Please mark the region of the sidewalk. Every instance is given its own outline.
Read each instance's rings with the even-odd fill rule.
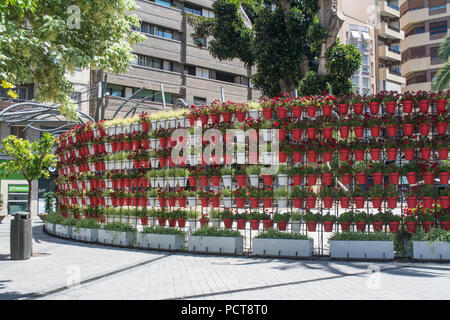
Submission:
[[[33,220],[34,255],[31,259],[23,261],[9,261],[9,220],[0,224],[0,299],[21,299],[33,298],[37,294],[45,294],[37,298],[49,299],[259,299],[450,299],[450,264],[438,263],[411,263],[407,264],[330,261],[326,259],[302,260],[231,257],[130,250],[78,243],[51,237],[43,233],[43,223],[38,220]],[[71,285],[79,281],[94,279],[71,288],[64,288],[67,284]]]

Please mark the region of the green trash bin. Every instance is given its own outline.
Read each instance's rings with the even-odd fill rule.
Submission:
[[[14,213],[14,218],[11,222],[10,244],[11,258],[13,260],[20,260],[29,259],[32,254],[32,239],[31,218],[31,214],[28,212],[22,212],[24,211]]]

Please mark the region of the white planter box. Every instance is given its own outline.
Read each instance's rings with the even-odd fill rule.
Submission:
[[[55,234],[56,224],[47,222],[45,222],[45,228],[47,232],[51,234]]]
[[[86,241],[91,242],[97,242],[98,240],[98,233],[99,229],[82,228],[78,228],[74,227],[72,231],[72,238],[78,240]]]
[[[185,187],[186,181],[186,177],[177,177],[178,185],[180,187]]]
[[[180,250],[184,249],[184,237],[180,235],[159,234],[145,233],[139,232],[137,238],[136,246],[142,248],[158,249],[171,250]]]
[[[413,241],[412,248],[413,259],[420,260],[439,260],[439,261],[443,260],[450,261],[450,242],[440,242],[418,241]]]
[[[252,253],[256,255],[283,256],[305,257],[309,257],[313,255],[314,245],[313,239],[304,240],[290,239],[262,239],[254,238],[253,240]]]
[[[348,258],[371,259],[394,259],[393,245],[393,241],[352,241],[330,240],[330,254],[331,258]]]
[[[56,223],[55,230],[55,234],[58,236],[66,238],[71,238],[72,234],[72,226],[65,226],[57,224]]]
[[[239,253],[243,251],[243,237],[210,237],[190,236],[188,240],[188,251],[200,252],[223,253],[229,253],[233,254],[235,253]]]
[[[159,162],[158,158],[150,158],[151,166],[153,168],[158,168],[159,164]]]
[[[124,232],[99,229],[98,232],[98,241],[101,243],[105,244],[109,244],[121,246],[129,246],[134,245],[134,244],[136,240],[136,232]]]
[[[190,231],[192,232],[196,230],[198,226],[198,220],[194,219],[187,219],[187,220],[189,227]]]

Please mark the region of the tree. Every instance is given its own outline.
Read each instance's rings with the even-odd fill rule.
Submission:
[[[2,140],[0,147],[0,153],[11,158],[13,159],[0,163],[0,171],[4,177],[11,174],[22,174],[27,182],[29,187],[28,194],[28,208],[31,212],[32,181],[44,177],[49,178],[49,168],[56,165],[56,157],[53,153],[52,150],[55,138],[49,133],[44,133],[41,138],[30,143],[27,139],[22,139],[12,135]]]
[[[61,104],[60,111],[71,119],[75,118],[74,107],[69,95],[73,89],[72,83],[65,78],[66,72],[74,72],[75,68],[88,69],[104,69],[110,72],[120,73],[128,70],[130,62],[135,59],[131,51],[133,44],[144,38],[131,28],[139,24],[137,17],[126,13],[135,9],[135,3],[131,0],[119,0],[106,2],[99,0],[2,0],[0,4],[0,17],[1,21],[0,36],[0,79],[19,85],[33,82],[38,84],[37,100]]]
[[[187,14],[187,20],[194,28],[193,38],[197,45],[201,46],[200,38],[210,37],[214,38],[209,42],[209,50],[212,56],[221,60],[239,59],[249,68],[256,65],[257,71],[251,79],[255,86],[268,96],[275,96],[283,92],[291,93],[302,83],[302,79],[307,76],[308,81],[301,90],[305,94],[317,93],[318,87],[311,88],[311,84],[328,83],[335,94],[351,92],[351,86],[341,84],[343,76],[338,77],[335,75],[352,75],[359,67],[361,59],[359,52],[350,45],[336,45],[336,36],[343,22],[332,8],[332,0],[280,0],[272,1],[273,7],[265,5],[262,0],[216,0],[213,4],[214,18],[199,17],[191,14]],[[340,57],[345,57],[351,63],[341,64]],[[319,93],[326,87],[322,86]],[[348,84],[348,77],[344,82]]]
[[[446,89],[450,83],[450,33],[448,33],[446,37],[440,46],[439,51],[439,56],[444,62],[444,66],[439,70],[433,83],[433,90],[437,91]]]

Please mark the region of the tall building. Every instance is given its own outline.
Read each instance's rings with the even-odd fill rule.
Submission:
[[[445,37],[450,24],[450,0],[402,0],[400,4],[400,25],[402,30],[405,34],[405,39],[401,42],[402,62],[402,74],[406,79],[406,85],[402,90],[406,91],[431,90],[431,86],[432,80],[437,72],[443,65],[444,61],[441,60],[438,55],[439,46]]]
[[[212,6],[213,1],[208,0],[194,1],[190,2],[177,0],[136,0],[137,9],[135,13],[141,21],[141,25],[137,30],[146,36],[146,40],[134,46],[134,52],[137,56],[137,60],[132,64],[130,71],[124,74],[107,74],[106,94],[109,95],[105,115],[107,119],[111,117],[119,105],[129,98],[145,100],[139,107],[138,113],[144,111],[146,107],[162,108],[164,100],[167,107],[171,107],[179,97],[189,104],[205,104],[221,98],[223,92],[224,100],[243,101],[260,98],[260,92],[251,88],[249,81],[252,71],[245,68],[244,64],[238,60],[228,61],[220,61],[212,57],[208,50],[208,39],[201,39],[205,47],[195,45],[192,36],[193,28],[187,24],[185,13],[189,13],[207,17],[213,17]]]

